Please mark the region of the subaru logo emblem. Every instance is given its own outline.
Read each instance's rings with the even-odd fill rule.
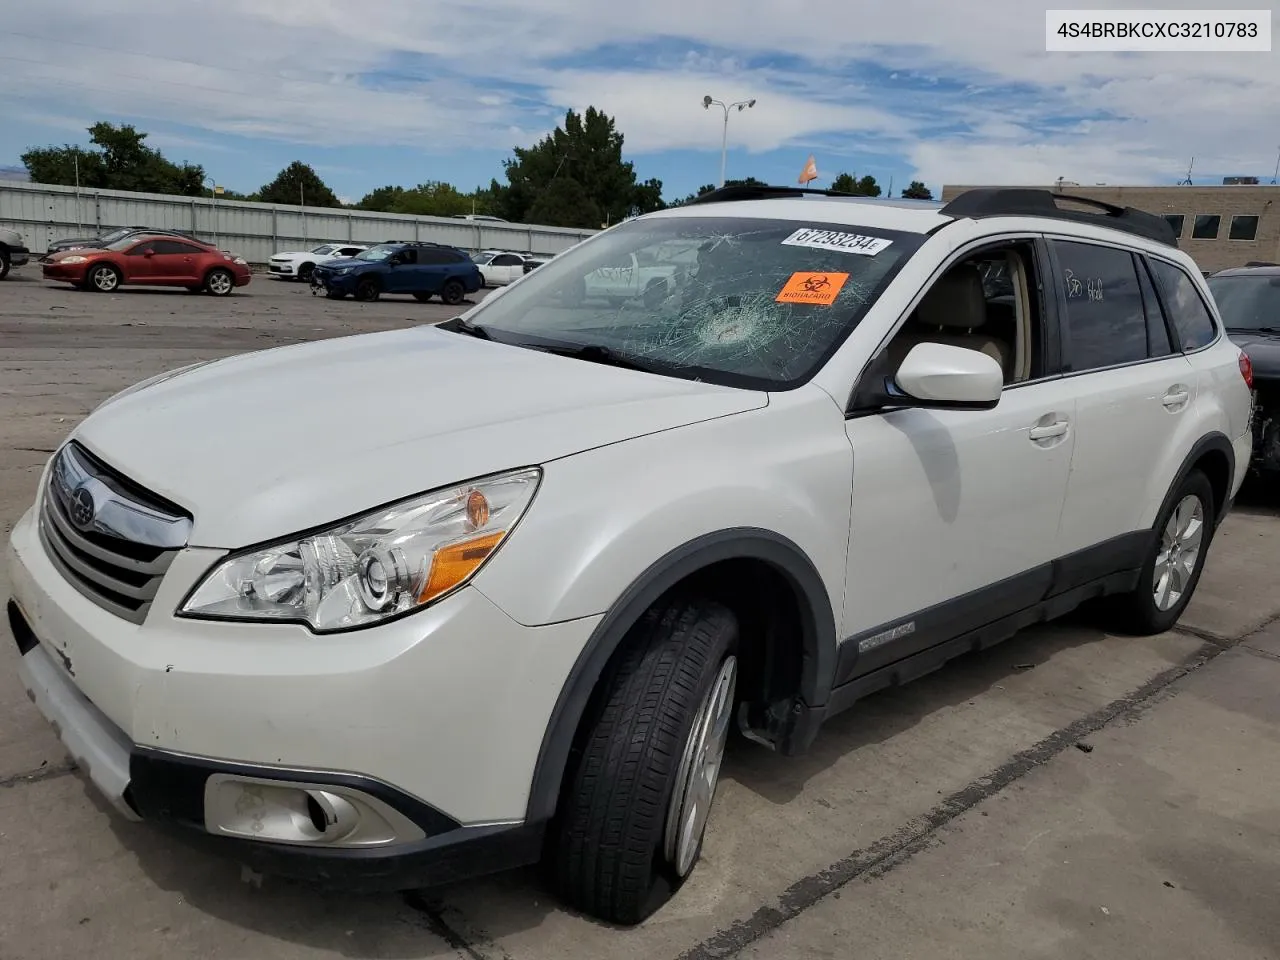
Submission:
[[[86,487],[78,487],[70,496],[70,518],[77,527],[84,529],[90,526],[95,519],[96,505],[91,493]]]

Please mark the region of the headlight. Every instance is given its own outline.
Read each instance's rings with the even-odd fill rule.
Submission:
[[[223,561],[208,574],[179,610],[179,614],[196,618],[304,622],[317,632],[332,632],[368,625],[421,608],[463,586],[497,550],[526,510],[540,482],[541,470],[533,467],[426,494],[369,513],[357,519],[288,542],[244,552]]]
[[[62,259],[60,263],[67,264],[75,264],[84,263],[88,261],[87,257],[79,255],[73,255]]]
[[[233,262],[238,265],[247,265],[247,262],[245,258],[238,256],[234,258]]]

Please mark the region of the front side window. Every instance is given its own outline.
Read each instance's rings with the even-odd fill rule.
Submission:
[[[1212,277],[1208,283],[1218,309],[1228,330],[1235,331],[1255,331],[1280,332],[1280,273]]]
[[[1149,262],[1163,297],[1166,309],[1171,318],[1178,333],[1181,348],[1185,351],[1197,349],[1210,343],[1215,335],[1215,327],[1211,314],[1201,298],[1197,286],[1187,273],[1178,267],[1166,261],[1151,258]]]
[[[1142,361],[1148,358],[1148,334],[1143,301],[1133,256],[1126,250],[1085,243],[1054,241],[1053,246],[1059,265],[1059,284],[1065,301],[1067,336],[1070,369],[1077,372]]]
[[[925,239],[920,234],[820,222],[708,216],[679,216],[632,220],[589,239],[544,264],[503,295],[482,303],[467,318],[496,340],[535,348],[571,350],[597,346],[660,373],[760,389],[790,389],[809,379],[841,344],[901,265]]]

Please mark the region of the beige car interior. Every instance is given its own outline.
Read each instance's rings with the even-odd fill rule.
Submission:
[[[913,347],[924,342],[941,343],[979,351],[995,359],[1001,365],[1006,385],[1032,379],[1032,355],[1031,346],[1032,316],[1027,269],[1021,255],[1013,249],[991,249],[953,265],[934,283],[887,347],[890,369],[895,370]],[[1001,273],[1013,292],[1011,306],[1007,297],[989,297],[984,275],[989,275]]]

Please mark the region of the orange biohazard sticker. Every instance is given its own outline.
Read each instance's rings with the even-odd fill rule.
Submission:
[[[781,303],[832,305],[849,277],[848,273],[795,272],[788,280],[774,300]]]

